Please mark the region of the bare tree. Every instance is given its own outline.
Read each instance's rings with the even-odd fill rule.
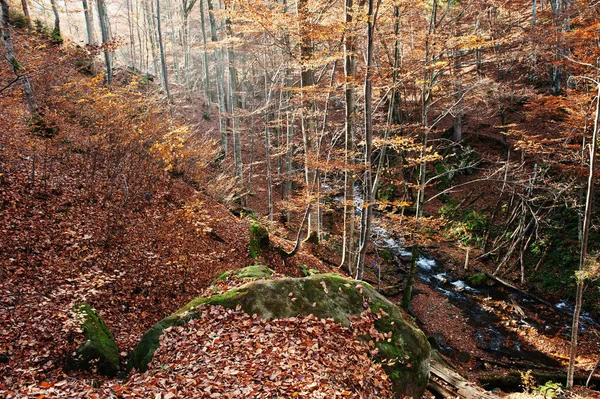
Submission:
[[[164,86],[167,97],[167,99],[170,109],[171,117],[173,116],[173,112],[172,108],[167,69],[165,55],[162,33],[161,25],[160,6],[160,0],[156,0],[157,29],[159,46],[160,49],[161,65]]]
[[[354,227],[355,223],[354,190],[354,183],[353,159],[351,155],[354,151],[354,144],[356,128],[355,120],[356,116],[355,80],[356,68],[355,41],[353,25],[353,0],[346,0],[344,6],[345,20],[346,26],[344,34],[344,57],[345,61],[344,65],[345,85],[345,122],[344,153],[344,197],[343,220],[343,243],[341,266],[347,266],[350,274],[352,274],[352,270],[354,246]]]
[[[100,24],[101,31],[102,43],[104,47],[105,69],[106,69],[105,80],[107,84],[110,84],[112,80],[113,70],[113,54],[111,49],[112,41],[110,25],[110,21],[108,15],[105,3],[105,0],[97,0],[97,5]]]
[[[91,45],[95,45],[96,43],[94,28],[94,24],[92,8],[93,0],[82,0],[82,2],[86,27],[87,39],[87,44]]]
[[[60,22],[60,18],[57,5],[56,0],[51,0],[52,12],[53,10],[54,18],[54,27],[53,32],[52,32],[55,38],[60,39],[61,37]]]
[[[373,125],[372,96],[372,74],[374,43],[374,31],[376,14],[374,11],[374,0],[368,0],[367,25],[367,47],[364,96],[365,105],[364,109],[365,125],[365,154],[364,158],[365,170],[364,185],[363,189],[364,195],[364,200],[363,209],[361,213],[361,220],[359,240],[359,249],[357,257],[356,279],[361,280],[363,276],[365,257],[368,244],[370,240],[372,217],[372,206],[375,199],[373,191],[372,172],[372,167],[371,163],[372,159]]]
[[[589,171],[585,204],[584,217],[581,238],[581,247],[579,267],[579,272],[576,276],[577,285],[576,290],[576,300],[572,324],[569,362],[567,376],[567,388],[572,388],[573,384],[575,363],[576,359],[578,343],[579,318],[582,309],[584,285],[585,278],[582,274],[584,271],[588,257],[588,245],[592,214],[594,191],[594,173],[596,169],[598,139],[598,135],[600,126],[600,79],[584,78],[592,81],[597,87],[595,118],[591,145],[589,151]],[[599,73],[600,69],[596,68]]]

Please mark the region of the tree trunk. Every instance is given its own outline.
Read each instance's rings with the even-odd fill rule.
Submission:
[[[87,44],[91,45],[95,45],[96,43],[94,28],[94,25],[92,9],[92,4],[93,0],[87,1],[89,0],[82,0],[86,28],[87,38]]]
[[[10,17],[8,0],[0,0],[0,8],[1,12],[0,27],[1,35],[5,50],[5,56],[12,68],[14,73],[16,74],[23,83],[23,92],[30,111],[32,115],[37,115],[38,111],[38,107],[35,98],[32,86],[27,75],[19,75],[19,73],[23,68],[16,58],[9,28]]]
[[[105,0],[97,0],[97,5],[100,24],[101,31],[102,43],[105,46],[109,46],[109,42],[112,40],[110,28],[110,23],[105,4]],[[106,71],[105,80],[106,84],[110,84],[112,80],[112,76],[113,72],[112,67],[112,63],[113,53],[107,48],[104,49],[105,67]]]
[[[171,105],[171,99],[169,87],[167,68],[166,64],[164,48],[162,34],[161,24],[160,9],[160,0],[156,0],[157,29],[158,37],[158,41],[160,50],[161,64],[164,86],[167,97],[167,100],[170,108],[171,116],[173,116],[173,113]]]
[[[60,19],[58,10],[56,2],[56,0],[51,0],[52,12],[53,10],[54,18],[54,27],[53,32],[52,32],[55,39],[59,39],[59,41],[61,37],[60,24]]]
[[[431,101],[433,82],[433,71],[429,69],[432,57],[431,54],[431,40],[436,31],[437,19],[437,9],[438,5],[437,0],[433,0],[429,29],[425,43],[425,71],[422,88],[421,99],[422,114],[421,119],[423,131],[424,129],[419,169],[419,179],[416,204],[416,219],[422,218],[425,192],[427,163],[424,159],[428,144],[429,133],[428,110]]]
[[[315,157],[316,153],[316,126],[314,114],[315,102],[310,98],[315,95],[311,92],[315,84],[313,68],[311,64],[313,57],[313,41],[310,36],[311,32],[310,28],[308,0],[298,0],[297,5],[297,9],[300,39],[301,73],[301,87],[302,105],[301,124],[303,136],[305,177],[306,193],[309,203],[314,202],[314,198],[318,196],[317,190],[318,182],[317,170],[314,165],[316,161]],[[307,236],[307,240],[313,240],[318,241],[318,223],[317,206],[312,206],[308,219]]]
[[[285,176],[284,200],[290,201],[293,191],[293,180],[292,182],[294,146],[293,142],[294,136],[294,115],[292,111],[291,99],[292,95],[291,94],[294,84],[292,76],[292,70],[288,63],[285,68],[285,121],[286,131]],[[290,44],[290,39],[288,34],[286,33],[282,39],[287,49]],[[291,213],[288,206],[285,215],[285,219],[288,224],[291,220]],[[287,0],[283,0],[284,8],[284,13],[289,13],[289,10]]]
[[[385,162],[387,149],[387,141],[389,137],[391,123],[398,124],[402,123],[402,117],[399,102],[399,94],[397,89],[398,79],[398,71],[400,67],[400,42],[399,38],[400,30],[400,7],[396,5],[394,8],[394,16],[396,20],[394,31],[395,36],[394,55],[392,78],[392,90],[391,90],[389,107],[387,117],[386,129],[385,129],[382,147],[380,153],[380,157],[375,176],[373,180],[373,196],[376,197],[379,183],[379,178]],[[400,150],[400,165],[402,165],[402,153]],[[404,174],[401,166],[400,173],[403,177]]]
[[[594,191],[594,173],[596,169],[596,153],[597,149],[598,133],[600,122],[600,80],[597,83],[596,112],[590,154],[589,174],[588,178],[583,227],[581,239],[581,250],[580,257],[579,272],[583,272],[587,258],[589,235],[591,223]],[[582,309],[582,302],[584,287],[584,276],[576,275],[577,284],[576,297],[571,333],[571,338],[569,362],[567,376],[567,389],[572,388],[577,351],[578,341],[579,317]]]
[[[139,16],[143,9],[139,5],[139,0],[135,0],[135,22],[137,38],[138,38],[140,59],[139,68],[140,72],[148,72],[148,43],[146,35],[142,35],[142,28]]]
[[[159,58],[157,48],[157,43],[156,32],[157,32],[155,19],[154,16],[154,9],[153,2],[151,1],[142,0],[144,4],[146,19],[148,37],[150,44],[152,58],[153,72],[159,78],[161,74],[159,64]]]
[[[219,111],[220,125],[221,149],[223,157],[227,156],[228,148],[228,139],[227,124],[225,114],[227,111],[227,107],[226,103],[223,83],[224,79],[224,73],[222,63],[222,59],[220,50],[215,50],[216,66],[216,72],[217,76],[216,80],[217,84],[217,92]],[[211,33],[211,41],[214,43],[218,42],[218,38],[217,34],[216,25],[212,0],[207,0]]]
[[[201,23],[201,28],[203,43],[203,52],[205,72],[205,93],[207,100],[207,108],[206,113],[207,117],[210,117],[210,109],[211,103],[210,86],[209,63],[208,51],[206,47],[207,43],[205,23],[204,0],[200,0],[199,7],[200,11]]]
[[[353,163],[354,142],[356,127],[355,121],[356,115],[355,81],[356,65],[353,19],[353,0],[346,0],[344,8],[346,28],[344,39],[344,53],[345,61],[344,65],[345,85],[345,126],[344,149],[344,192],[343,229],[343,244],[341,267],[348,266],[348,271],[352,276],[352,267],[354,260],[354,233],[355,217],[354,194],[354,186],[355,182],[354,177]]]
[[[135,69],[136,61],[136,52],[135,45],[134,28],[133,13],[135,10],[133,9],[132,0],[126,0],[127,16],[129,35],[129,46],[130,50],[131,66]],[[86,22],[86,29],[87,27],[87,20]],[[88,37],[89,40],[89,34]]]
[[[237,95],[237,72],[235,68],[234,61],[235,60],[232,41],[233,37],[232,28],[232,23],[230,17],[228,16],[225,21],[226,32],[229,39],[229,43],[227,47],[228,69],[229,91],[229,115],[231,122],[231,128],[233,140],[234,152],[234,156],[235,174],[237,178],[242,179],[243,177],[243,165],[241,153],[241,137],[236,125],[236,119],[234,115],[236,106],[238,106]]]
[[[23,13],[26,18],[30,18],[29,10],[28,7],[27,0],[21,0],[22,10],[23,8]]]
[[[363,190],[364,194],[364,199],[363,210],[361,214],[360,245],[357,262],[356,279],[361,280],[363,275],[366,251],[370,239],[372,216],[372,207],[374,200],[372,185],[372,168],[371,164],[372,152],[372,135],[373,131],[372,120],[372,70],[374,43],[373,45],[374,33],[374,0],[368,0],[367,28],[367,50],[364,94],[365,102],[365,156],[364,161],[365,169],[364,186]]]
[[[189,11],[184,9],[182,25],[182,39],[184,58],[184,66],[183,70],[186,96],[187,94],[188,98],[191,90],[190,79],[190,73],[191,69],[190,60],[190,56],[189,37],[190,33],[189,20],[189,16],[191,11],[190,7]]]
[[[165,55],[168,56],[168,49],[166,43],[170,43],[171,47],[171,55],[173,67],[173,72],[174,78],[176,83],[181,83],[181,70],[179,62],[179,53],[176,45],[184,40],[181,36],[181,32],[177,32],[175,28],[174,20],[173,15],[173,7],[171,3],[171,0],[167,0],[166,8],[167,23],[167,27],[171,28],[168,30],[169,40],[162,42],[165,47]],[[187,97],[188,94],[188,89],[186,85],[184,88],[184,92]]]
[[[556,28],[557,41],[556,45],[557,47],[555,56],[557,61],[562,62],[565,54],[565,40],[563,32],[568,30],[567,18],[564,18],[565,11],[562,7],[568,7],[569,3],[562,0],[549,0],[552,8],[554,21]],[[551,75],[552,79],[552,95],[560,95],[562,91],[563,71],[563,65],[559,64],[552,65]]]

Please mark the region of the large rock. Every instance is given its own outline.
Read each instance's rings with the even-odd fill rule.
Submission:
[[[85,343],[77,349],[73,358],[68,361],[67,368],[84,370],[95,367],[99,373],[110,376],[117,375],[120,367],[119,356],[119,352],[112,333],[98,314],[88,304],[81,304],[74,309],[80,317],[81,326],[85,337]]]
[[[228,308],[234,308],[239,305],[245,312],[265,318],[286,318],[295,316],[312,314],[322,318],[332,318],[337,322],[348,325],[350,316],[359,316],[369,305],[374,313],[382,309],[388,314],[375,322],[376,329],[382,333],[392,333],[390,340],[376,342],[379,352],[376,359],[382,362],[385,370],[392,382],[394,392],[399,398],[403,395],[417,398],[421,396],[428,384],[430,347],[425,335],[420,331],[405,322],[399,309],[369,285],[344,278],[334,274],[321,274],[303,278],[288,278],[253,281],[221,294],[195,299],[177,312],[153,326],[143,337],[131,356],[128,365],[128,370],[135,368],[142,371],[146,370],[159,344],[159,338],[167,327],[183,324],[196,317],[195,308],[201,305],[221,305]]]
[[[261,279],[268,278],[272,276],[274,272],[273,270],[264,265],[259,264],[239,269],[226,271],[217,276],[213,283],[214,284],[220,281],[224,281],[231,277],[244,280],[245,279]]]

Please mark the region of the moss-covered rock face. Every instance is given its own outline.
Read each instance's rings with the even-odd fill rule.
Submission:
[[[112,333],[98,314],[88,304],[81,304],[74,309],[81,318],[81,323],[86,341],[76,352],[74,357],[67,362],[67,368],[84,370],[94,367],[102,374],[112,376],[116,375],[119,371],[119,352]]]
[[[249,247],[250,255],[255,259],[261,256],[264,251],[268,250],[270,245],[269,234],[266,228],[257,221],[252,221],[250,227],[250,236]]]
[[[390,376],[395,394],[399,397],[403,395],[417,398],[421,396],[428,383],[430,347],[425,335],[420,331],[405,322],[399,309],[366,283],[359,283],[334,274],[322,274],[301,278],[285,278],[273,280],[258,280],[209,298],[197,298],[174,314],[152,327],[144,336],[130,358],[128,369],[135,368],[145,371],[159,345],[159,338],[165,328],[184,323],[197,316],[192,308],[202,305],[220,305],[230,308],[234,308],[239,305],[247,314],[255,314],[264,318],[284,318],[312,314],[321,318],[332,318],[337,322],[348,325],[350,317],[360,315],[369,306],[373,312],[385,311],[387,315],[374,323],[379,332],[391,334],[389,341],[381,341],[376,344],[379,350],[377,359],[383,363],[386,373]]]
[[[250,266],[240,269],[227,271],[222,273],[214,280],[213,284],[228,279],[231,275],[239,279],[262,279],[271,277],[273,275],[274,271],[266,266],[262,265],[253,265],[255,266]]]

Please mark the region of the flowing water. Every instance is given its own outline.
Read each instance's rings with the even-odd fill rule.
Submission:
[[[515,362],[523,362],[550,367],[559,367],[559,363],[518,338],[515,329],[530,327],[549,337],[560,336],[569,340],[571,325],[572,306],[563,301],[556,304],[554,309],[517,291],[498,285],[474,288],[465,281],[458,279],[438,265],[436,259],[420,254],[417,263],[417,278],[448,298],[449,302],[460,309],[474,330],[474,338],[478,347],[482,350]],[[379,223],[380,215],[376,214],[373,220],[372,240],[377,248],[389,251],[397,264],[405,269],[410,261],[412,254]],[[454,357],[457,353],[455,348],[450,347],[442,336],[436,337],[441,351]],[[588,313],[582,313],[580,327],[584,331],[591,325],[600,326]],[[360,191],[357,186],[355,200],[357,214],[361,215],[363,200],[359,195]],[[335,201],[342,202],[343,198],[339,195]],[[511,326],[512,331],[508,329],[507,325]]]

